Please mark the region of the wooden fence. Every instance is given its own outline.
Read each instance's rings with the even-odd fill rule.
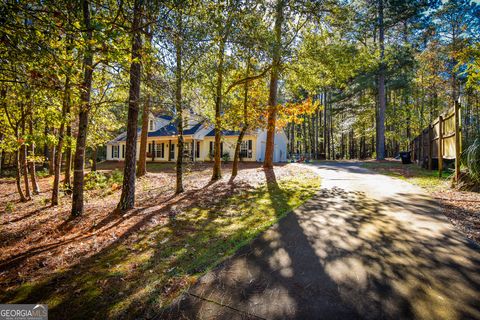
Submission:
[[[421,134],[411,141],[410,148],[412,160],[418,164],[425,166],[429,169],[435,169],[434,167],[438,168],[440,176],[443,168],[443,163],[445,159],[452,160],[457,160],[457,155],[458,155],[456,146],[458,142],[456,138],[456,132],[460,132],[458,125],[456,127],[456,119],[458,119],[458,106],[457,109],[457,117],[454,106],[432,122],[428,127],[423,130]],[[455,161],[457,166],[458,161]],[[460,141],[460,136],[458,140]]]

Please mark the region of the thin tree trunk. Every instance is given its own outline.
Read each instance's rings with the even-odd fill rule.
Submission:
[[[178,154],[176,162],[176,194],[182,193],[184,191],[183,184],[183,158],[184,148],[183,125],[182,91],[182,43],[183,29],[182,18],[183,20],[181,10],[178,17],[177,26],[177,31],[178,33],[175,40],[176,58],[176,66],[175,75],[176,79],[175,94],[175,104],[177,116],[178,146]]]
[[[329,140],[328,136],[327,117],[327,112],[328,110],[327,105],[327,101],[326,92],[324,92],[323,97],[324,114],[323,119],[323,151],[325,158],[325,159],[329,159]]]
[[[130,69],[130,78],[129,101],[126,146],[124,173],[122,192],[117,208],[122,211],[134,208],[135,200],[136,158],[137,130],[137,125],[139,109],[141,71],[140,54],[142,47],[140,25],[141,27],[141,18],[142,0],[135,0],[134,7],[132,30],[132,51],[131,53],[132,61]]]
[[[52,200],[51,202],[52,206],[58,205],[58,201],[60,178],[62,158],[62,152],[64,141],[65,120],[67,117],[67,111],[70,107],[70,76],[67,74],[65,81],[64,96],[62,110],[62,119],[59,131],[58,139],[58,143],[56,148],[56,152],[54,172],[54,180],[52,192]]]
[[[140,143],[139,158],[137,170],[137,176],[140,177],[146,175],[147,144],[148,134],[149,113],[150,111],[150,98],[151,97],[147,96],[143,104],[142,113],[142,125]],[[152,149],[152,153],[154,152]]]
[[[247,130],[249,125],[248,116],[248,88],[249,84],[247,80],[244,85],[244,92],[243,109],[243,113],[244,121],[243,126],[237,140],[235,150],[232,168],[232,172],[231,179],[232,180],[237,176],[238,172],[238,167],[240,152],[241,145],[245,134]],[[245,78],[249,77],[250,68],[250,56],[247,61],[246,74]]]
[[[20,200],[21,202],[25,202],[28,200],[23,192],[21,185],[21,176],[22,172],[21,167],[21,159],[20,155],[21,151],[20,152],[21,147],[15,152],[16,156],[16,183],[18,194],[19,192]]]
[[[93,147],[92,158],[92,166],[91,171],[97,171],[97,158],[98,150],[97,146],[95,146]]]
[[[68,123],[66,129],[66,134],[67,144],[65,152],[65,167],[64,188],[66,193],[69,194],[71,193],[71,178],[72,156],[72,150],[71,145],[72,135],[72,131],[69,118],[70,116],[70,106],[67,111],[67,118]]]
[[[225,35],[222,39],[219,48],[218,55],[217,81],[216,86],[215,109],[215,131],[214,154],[214,163],[212,176],[211,180],[215,181],[221,178],[221,114],[221,110],[223,102],[223,94],[222,90],[223,84],[224,63],[225,47],[226,38]]]
[[[81,93],[80,97],[81,103],[79,115],[79,121],[76,148],[74,159],[74,167],[73,186],[72,205],[71,216],[79,216],[83,214],[84,207],[83,198],[84,176],[85,149],[86,145],[87,131],[89,118],[91,90],[93,75],[93,53],[91,43],[93,36],[93,30],[91,25],[89,0],[82,0],[82,5],[84,25],[86,32],[86,50],[84,54],[83,68],[84,70],[84,78],[81,87]]]
[[[335,148],[335,144],[333,132],[333,118],[332,114],[333,114],[332,110],[333,106],[334,105],[330,104],[329,121],[330,128],[330,132],[331,148],[331,156],[332,160],[336,160]]]
[[[139,159],[137,167],[137,176],[140,177],[146,175],[147,171],[146,163],[147,157],[148,131],[151,98],[150,92],[147,90],[142,110],[142,125],[140,143],[140,150]],[[150,84],[152,80],[151,67],[147,66],[146,74],[147,82]],[[151,29],[147,34],[147,41],[152,44],[153,35]],[[154,159],[155,155],[152,156],[152,162]],[[152,150],[152,154],[154,154],[155,150]]]
[[[385,84],[385,74],[384,51],[384,25],[383,20],[384,12],[384,7],[383,0],[378,0],[378,13],[379,35],[380,57],[380,63],[378,79],[378,98],[379,104],[378,125],[377,160],[383,160],[385,157],[385,117],[386,107]]]
[[[274,30],[275,34],[275,41],[272,53],[272,65],[269,89],[268,112],[266,145],[264,163],[264,168],[273,168],[275,137],[275,132],[277,108],[278,80],[281,66],[282,32],[282,26],[284,17],[283,12],[285,4],[283,0],[277,0],[276,7],[276,13]]]
[[[40,193],[40,191],[37,180],[36,176],[35,165],[35,145],[33,139],[31,140],[29,154],[30,152],[31,160],[29,163],[29,166],[30,176],[32,187],[32,193],[36,195]],[[33,124],[32,115],[30,115],[29,126],[29,133],[32,138],[33,136]]]
[[[27,199],[31,199],[30,185],[29,187],[28,172],[27,153],[27,149],[25,143],[21,145],[21,166],[25,187],[25,195]]]
[[[307,120],[305,115],[303,115],[302,130],[304,131],[302,132],[303,138],[303,143],[304,157],[306,156],[308,148],[307,143],[308,145],[308,138],[307,134],[306,125]]]
[[[48,169],[49,171],[49,175],[54,175],[55,163],[56,151],[56,147],[53,143],[50,145],[49,152],[49,165]],[[56,128],[53,127],[52,130],[53,135],[56,136]]]
[[[50,153],[48,143],[48,136],[49,132],[48,123],[45,123],[44,134],[44,140],[43,153],[44,159],[42,167],[43,170],[48,169],[49,169],[49,161]]]
[[[22,171],[25,187],[25,196],[28,200],[31,198],[31,194],[30,189],[28,178],[28,171],[27,154],[27,150],[25,138],[26,132],[26,115],[23,104],[21,104],[21,116],[22,114],[21,123],[21,132],[23,140],[20,150],[21,150],[21,163]]]

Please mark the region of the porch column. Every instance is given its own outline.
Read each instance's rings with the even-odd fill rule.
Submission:
[[[156,153],[155,141],[152,141],[152,163],[155,159]]]
[[[193,139],[192,146],[192,161],[195,162],[196,154],[196,144],[195,139]]]
[[[168,149],[168,161],[171,161],[171,151],[170,153],[171,147],[171,140],[169,140]]]

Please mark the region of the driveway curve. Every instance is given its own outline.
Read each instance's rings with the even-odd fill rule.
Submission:
[[[198,283],[159,316],[160,319],[401,319],[480,319],[480,248],[452,227],[440,210],[439,205],[421,189],[403,181],[378,174],[363,168],[358,163],[344,162],[327,162],[313,165],[322,178],[322,188],[316,196],[290,214],[246,247],[200,279]]]

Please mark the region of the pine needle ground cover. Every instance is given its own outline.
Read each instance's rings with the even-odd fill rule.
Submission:
[[[320,178],[313,172],[303,167],[289,164],[277,167],[267,174],[260,166],[246,165],[233,184],[227,175],[219,182],[209,185],[210,167],[200,168],[187,174],[187,190],[185,194],[176,196],[164,190],[171,190],[172,173],[152,173],[138,183],[138,208],[124,215],[118,215],[104,209],[117,200],[120,190],[112,190],[110,194],[90,192],[89,209],[86,215],[74,223],[68,220],[68,210],[50,211],[41,204],[27,212],[2,213],[2,236],[7,241],[2,243],[0,301],[7,303],[43,302],[49,304],[49,314],[52,319],[90,318],[95,319],[149,317],[167,305],[205,272],[233,254],[237,249],[249,243],[258,235],[315,194],[320,187]],[[13,225],[27,230],[22,237],[15,237]],[[36,214],[43,223],[34,224]],[[30,221],[29,227],[21,222],[25,220]]]

